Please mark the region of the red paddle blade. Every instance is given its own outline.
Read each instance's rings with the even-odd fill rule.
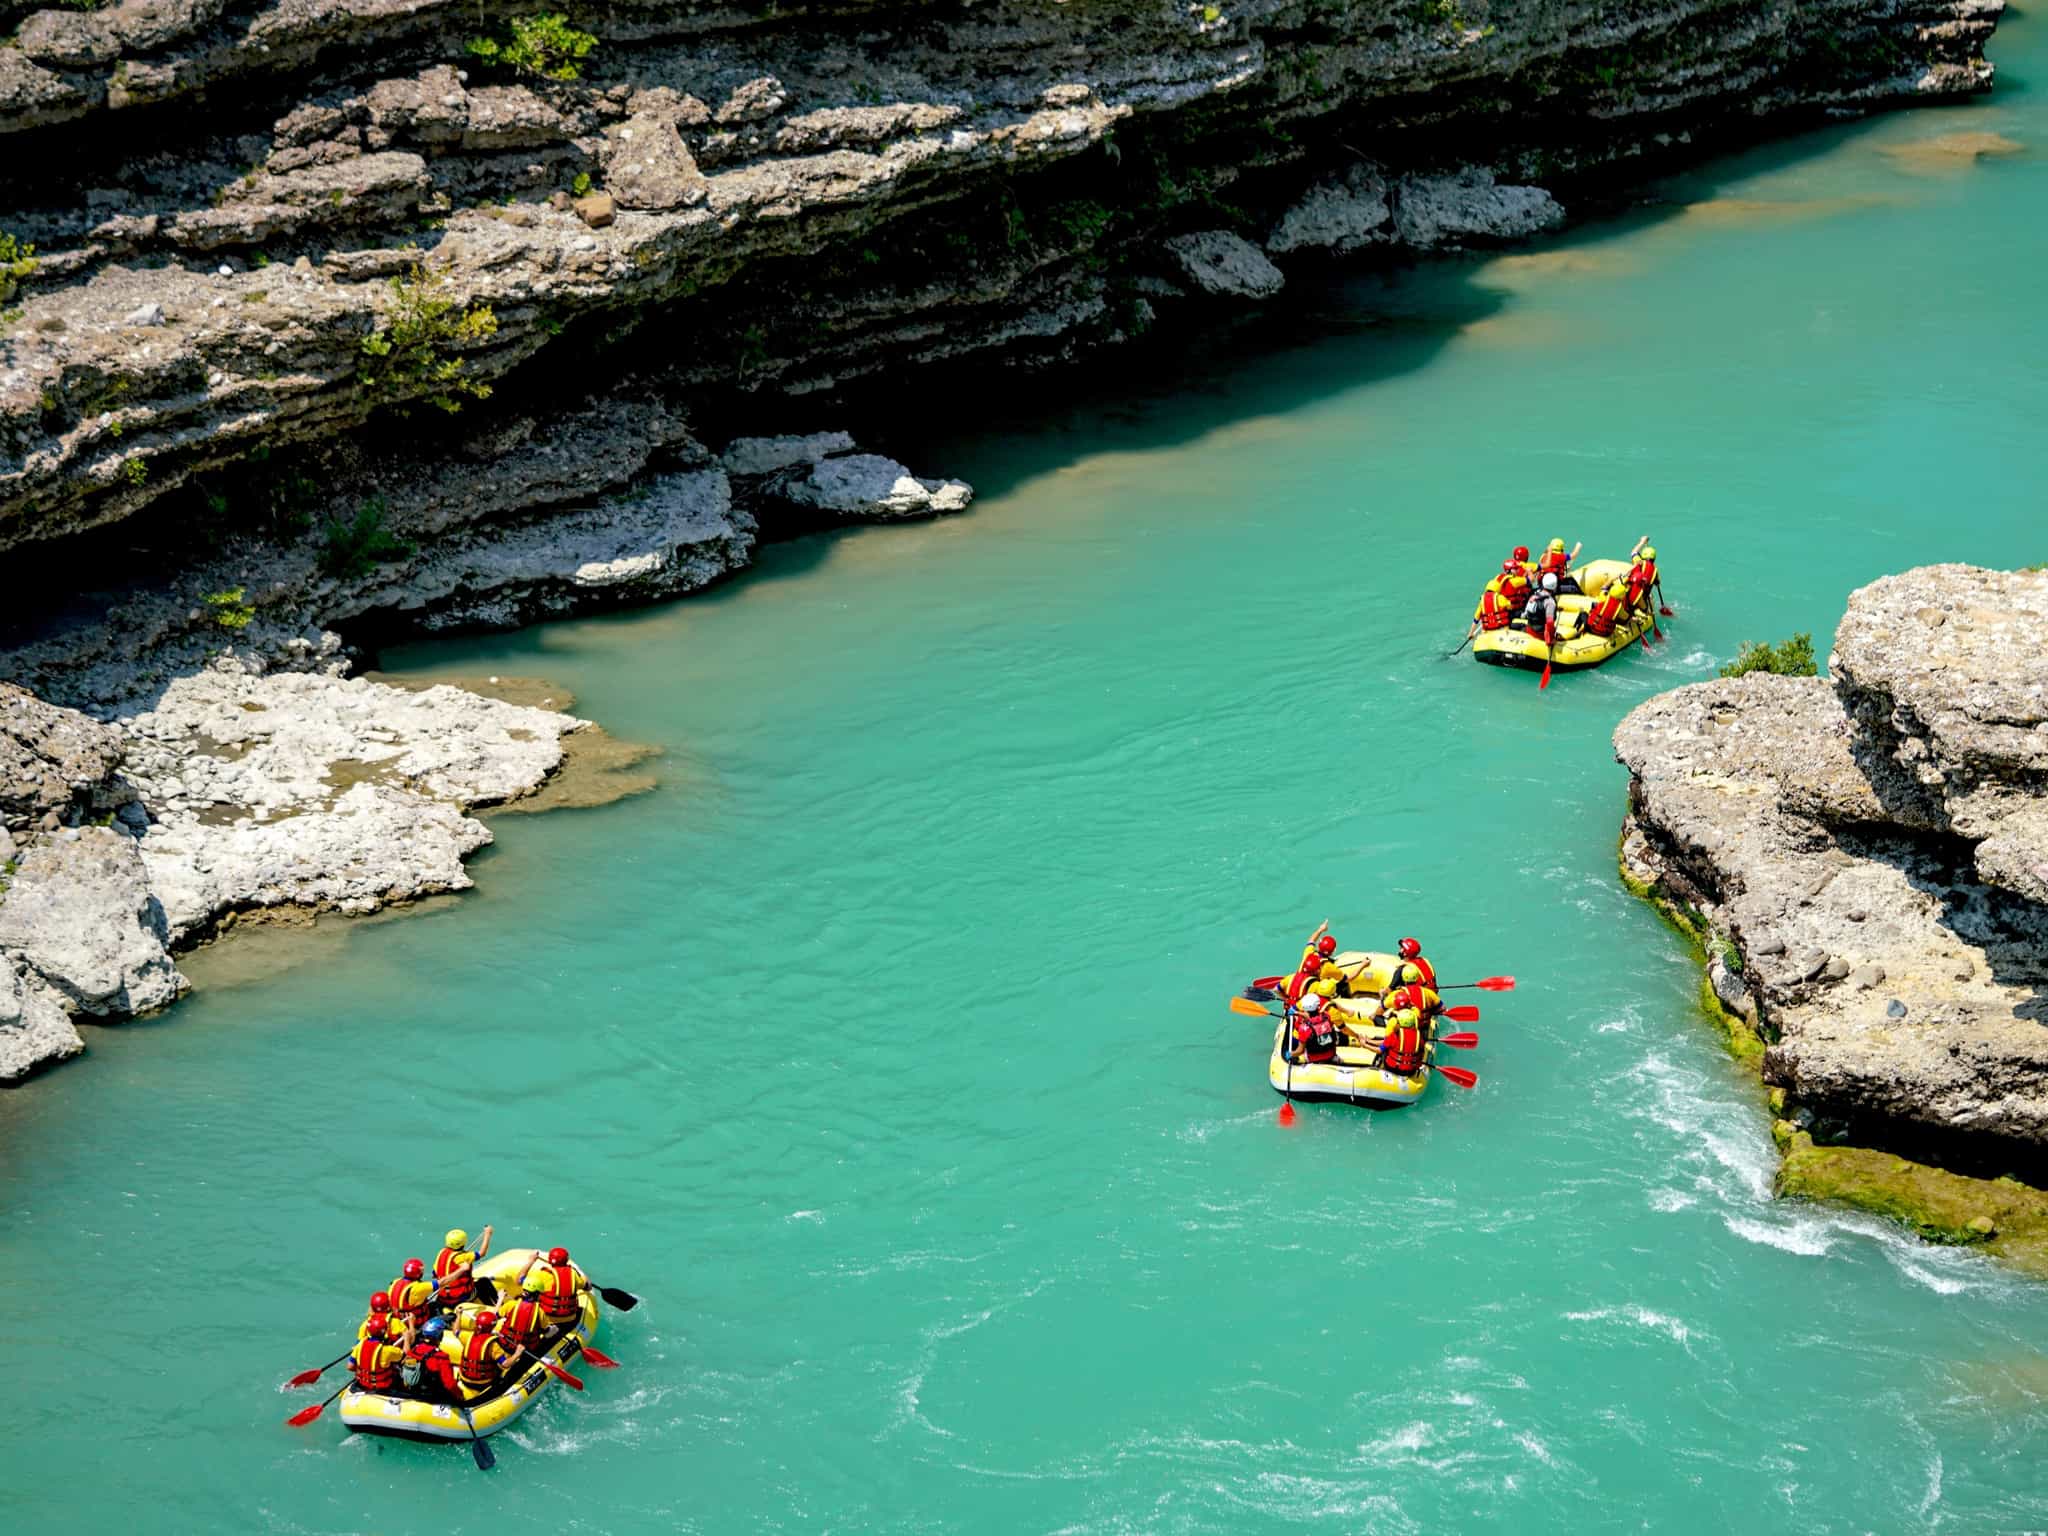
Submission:
[[[1286,978],[1278,976],[1256,978],[1249,985],[1253,987],[1268,989],[1278,988]]]
[[[1476,1032],[1455,1032],[1439,1037],[1437,1043],[1458,1049],[1475,1049],[1480,1042]]]
[[[1674,611],[1669,607],[1660,604],[1660,612],[1663,617],[1675,617]]]
[[[1275,1016],[1256,1002],[1240,997],[1232,997],[1229,1003],[1231,1011],[1252,1016],[1269,1017]]]
[[[1468,1089],[1475,1087],[1478,1081],[1477,1074],[1466,1069],[1444,1065],[1435,1065],[1434,1069],[1438,1074],[1457,1086]]]
[[[1291,1127],[1296,1123],[1297,1117],[1295,1109],[1291,1101],[1284,1101],[1278,1112],[1278,1123],[1284,1127]]]
[[[318,1418],[324,1410],[326,1403],[322,1402],[300,1410],[286,1420],[287,1425],[294,1427],[303,1427]]]
[[[584,1390],[585,1385],[582,1380],[565,1369],[551,1362],[543,1361],[546,1369],[573,1389],[579,1391]]]
[[[619,1362],[593,1347],[586,1345],[582,1351],[582,1358],[600,1369],[617,1369]]]
[[[1475,1005],[1461,1005],[1444,1010],[1443,1017],[1458,1022],[1470,1023],[1480,1021],[1480,1009]]]
[[[1510,975],[1485,978],[1471,985],[1477,988],[1492,991],[1513,991],[1516,985],[1516,978]]]
[[[300,1372],[287,1382],[287,1387],[294,1388],[309,1386],[316,1382],[322,1372],[318,1367]]]

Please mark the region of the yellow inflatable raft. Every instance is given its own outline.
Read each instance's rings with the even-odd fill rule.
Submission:
[[[1519,619],[1505,629],[1480,632],[1473,641],[1472,654],[1480,662],[1539,671],[1548,663],[1558,671],[1578,670],[1600,665],[1651,630],[1654,609],[1651,605],[1621,618],[1609,636],[1596,635],[1585,629],[1585,614],[1613,582],[1625,579],[1632,563],[1625,560],[1592,560],[1571,572],[1582,592],[1560,596],[1559,631],[1555,646],[1546,646],[1541,636],[1528,633]]]
[[[514,1421],[541,1396],[555,1379],[542,1365],[520,1356],[521,1368],[506,1373],[492,1391],[466,1401],[469,1419],[452,1404],[364,1391],[353,1387],[341,1393],[338,1404],[342,1421],[352,1430],[416,1437],[463,1440],[491,1435]],[[542,1354],[546,1360],[568,1369],[581,1354],[584,1344],[594,1342],[601,1314],[593,1291],[584,1293],[578,1325],[563,1332]],[[536,1249],[511,1249],[492,1256],[475,1267],[476,1278],[494,1281],[502,1294],[535,1257]],[[464,1319],[484,1309],[480,1303],[466,1303],[457,1310]]]
[[[1384,991],[1400,961],[1395,955],[1373,952],[1341,952],[1332,958],[1350,978],[1352,996],[1333,998],[1329,1005],[1333,1017],[1361,1043],[1339,1047],[1335,1063],[1289,1063],[1282,1047],[1287,1025],[1283,1019],[1276,1028],[1269,1066],[1269,1079],[1274,1090],[1294,1100],[1345,1102],[1381,1107],[1404,1105],[1421,1097],[1427,1086],[1434,1043],[1425,1046],[1423,1069],[1407,1076],[1384,1071],[1377,1063],[1379,994]]]

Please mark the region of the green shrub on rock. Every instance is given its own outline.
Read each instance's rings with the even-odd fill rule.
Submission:
[[[422,267],[390,281],[391,300],[381,326],[361,341],[360,377],[371,394],[396,403],[419,397],[447,413],[461,410],[461,397],[488,398],[490,387],[467,377],[465,360],[452,354],[455,349],[487,340],[496,333],[497,321],[490,307],[479,305],[458,311],[457,302],[445,292],[447,279]]]
[[[12,234],[0,232],[0,305],[13,297],[21,282],[31,275],[37,267],[33,245],[22,243]]]
[[[1719,669],[1722,677],[1737,677],[1760,671],[1793,676],[1812,676],[1820,673],[1810,632],[1801,632],[1778,644],[1743,642],[1735,660]]]
[[[246,591],[243,586],[204,595],[202,601],[212,622],[219,628],[230,631],[239,631],[248,627],[254,617],[254,609],[245,602]]]
[[[396,537],[384,525],[386,505],[382,498],[372,498],[361,503],[352,517],[336,515],[326,523],[318,564],[323,573],[339,578],[366,576],[375,563],[400,561],[415,553],[416,545]]]
[[[559,81],[580,79],[583,59],[596,48],[598,40],[594,35],[573,28],[561,13],[545,13],[511,20],[509,41],[480,36],[467,43],[468,51],[486,65],[510,68],[522,74]]]

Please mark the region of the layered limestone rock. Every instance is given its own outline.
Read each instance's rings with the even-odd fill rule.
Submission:
[[[468,45],[499,23],[450,0],[288,0],[231,15],[212,3],[132,0],[92,11],[0,5],[20,26],[0,60],[0,228],[37,247],[0,364],[0,549],[141,516],[214,521],[212,478],[285,444],[329,444],[383,413],[438,398],[492,418],[499,407],[448,390],[451,374],[557,403],[638,367],[642,399],[680,407],[708,394],[829,391],[876,372],[984,356],[1048,362],[1123,336],[1189,288],[1259,297],[1279,287],[1269,256],[1319,249],[1421,249],[1528,235],[1562,216],[1548,187],[1754,131],[1769,118],[1940,98],[1986,87],[1997,0],[1832,0],[1793,9],[1744,0],[1627,11],[1540,0],[1420,7],[1377,0],[1252,0],[1220,8],[1117,0],[703,10],[655,1],[570,18],[594,29],[595,47],[554,76],[484,63]],[[620,343],[652,317],[672,344]]]
[[[1733,951],[1714,954],[1709,972],[1722,1001],[1763,1036],[1765,1079],[1786,1089],[1820,1141],[1852,1138],[2036,1179],[2048,1166],[2048,906],[2034,898],[2035,833],[2048,791],[2041,771],[2048,670],[2017,637],[2048,604],[2048,577],[1940,565],[1885,579],[1853,594],[1825,679],[1755,675],[1691,685],[1639,706],[1615,732],[1616,754],[1633,775],[1623,867],[1661,898],[1699,915]]]

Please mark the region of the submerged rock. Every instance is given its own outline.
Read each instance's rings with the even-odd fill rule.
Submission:
[[[961,511],[972,501],[972,488],[960,480],[920,480],[901,464],[877,454],[854,454],[823,459],[786,473],[775,484],[775,491],[797,507],[853,518],[885,520],[936,515]]]

